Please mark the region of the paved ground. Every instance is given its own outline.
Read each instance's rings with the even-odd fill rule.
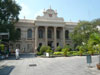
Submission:
[[[88,65],[86,63],[86,57],[84,56],[66,57],[62,57],[50,58],[46,58],[34,57],[34,55],[32,54],[23,54],[22,56],[21,54],[21,59],[19,60],[15,60],[15,57],[11,57],[11,58],[6,60],[0,61],[0,75],[100,75],[100,71],[96,69],[96,65],[98,61],[96,60],[98,59],[97,56],[92,56],[93,63],[92,64],[93,68],[89,68],[87,67]]]

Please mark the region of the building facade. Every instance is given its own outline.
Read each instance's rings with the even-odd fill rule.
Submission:
[[[49,46],[55,49],[56,49],[57,46],[61,46],[62,47],[67,44],[71,45],[72,47],[73,45],[73,44],[69,36],[69,33],[73,31],[73,28],[78,24],[75,22],[65,22],[63,18],[57,16],[57,12],[54,10],[50,8],[51,9],[47,9],[46,11],[44,10],[43,14],[45,15],[41,16],[37,16],[36,20],[30,20],[24,19],[20,19],[18,23],[15,24],[16,30],[18,30],[21,34],[20,39],[15,43],[10,44],[10,48],[13,49],[17,47],[19,48],[21,52],[37,52],[38,45],[39,46],[40,46],[44,45]]]

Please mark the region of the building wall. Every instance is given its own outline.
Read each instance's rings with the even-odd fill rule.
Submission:
[[[66,39],[65,37],[65,33],[66,29],[69,33],[69,34],[73,31],[74,27],[78,24],[74,22],[64,22],[64,19],[60,17],[57,16],[57,12],[53,11],[55,10],[49,9],[46,11],[44,11],[44,15],[43,16],[39,16],[35,19],[37,20],[33,20],[23,19],[19,20],[19,22],[15,24],[16,30],[18,27],[21,31],[21,39],[16,42],[11,42],[10,45],[11,43],[11,47],[13,44],[13,47],[10,48],[13,48],[14,51],[17,45],[20,49],[20,52],[34,52],[38,51],[34,48],[37,48],[39,45],[39,43],[42,43],[42,45],[46,45],[47,44],[48,46],[48,41],[52,41],[52,47],[53,45],[56,49],[55,45],[56,45],[56,47],[58,42],[61,47],[62,47],[66,44],[68,44],[72,46],[72,47],[74,46],[72,41],[71,41],[70,37]],[[46,27],[47,29],[47,30],[51,28],[52,30],[52,37],[54,38],[48,39],[46,36]],[[39,38],[38,37],[38,31],[35,30],[38,29],[39,29],[42,28],[44,32],[43,33],[43,37],[45,37],[41,39]],[[31,29],[32,31],[32,39],[28,39],[27,37],[27,33],[28,29]],[[55,33],[55,28],[60,31],[60,39],[55,38],[56,34]]]
[[[27,23],[23,22],[25,23],[22,22],[20,23],[18,23],[15,25],[17,30],[17,28],[20,28],[21,30],[21,39],[17,41],[17,42],[13,44],[13,48],[15,48],[12,50],[15,50],[16,46],[17,44],[17,46],[20,45],[20,51],[23,52],[35,52],[35,23]],[[58,28],[56,29],[61,31],[60,34],[60,39],[57,39],[57,44],[58,42],[60,46],[63,47],[63,39],[62,35],[63,37],[62,30],[62,29],[63,28]],[[66,32],[67,29],[69,31],[69,35],[71,33],[76,25],[67,25],[67,23],[64,27]],[[27,33],[28,29],[32,29],[32,40],[28,40],[27,37]],[[42,39],[38,39],[38,47],[40,42],[41,43],[43,44],[41,45],[45,45],[45,33],[44,31],[43,34],[44,38]],[[69,36],[69,39],[65,39],[66,43],[67,44],[71,45],[73,47],[74,46],[72,41],[71,40]],[[54,37],[54,33],[53,26],[52,27],[52,34],[53,32],[52,37]],[[49,41],[54,41],[54,38],[50,39],[47,40]],[[45,25],[42,27],[44,27],[43,30],[45,31]],[[47,24],[49,28],[49,24],[47,22]],[[52,44],[54,47],[54,42]],[[59,25],[55,25],[58,26],[59,27]]]

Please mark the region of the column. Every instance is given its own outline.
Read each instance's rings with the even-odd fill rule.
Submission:
[[[56,35],[56,28],[58,27],[54,27],[54,47],[56,50],[57,44],[57,39],[56,41],[57,36],[56,38],[57,33]]]
[[[37,52],[38,42],[38,27],[36,25],[35,30],[35,54]]]
[[[48,36],[47,38],[48,34],[48,29],[47,31],[48,27],[46,25],[45,30],[45,45],[48,46]]]
[[[63,48],[65,45],[65,28],[63,26]]]

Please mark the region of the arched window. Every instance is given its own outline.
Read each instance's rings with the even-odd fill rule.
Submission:
[[[15,30],[17,31],[17,35],[18,39],[21,39],[21,30],[22,29],[18,28]]]
[[[28,40],[32,39],[32,29],[28,29],[27,34],[27,39],[30,39]]]
[[[38,34],[39,32],[39,38],[43,38],[43,30],[41,29],[40,28]]]
[[[51,29],[48,29],[48,38],[52,38],[52,33]]]
[[[69,31],[67,29],[65,32],[65,38],[68,39],[69,39]]]

